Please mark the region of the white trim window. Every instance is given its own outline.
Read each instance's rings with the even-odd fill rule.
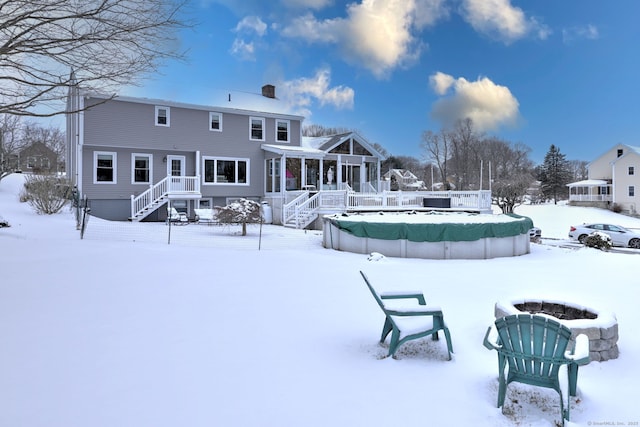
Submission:
[[[633,175],[635,174],[635,170],[634,166],[629,166],[628,169],[628,175],[632,176]]]
[[[117,184],[117,153],[113,152],[108,152],[94,151],[94,157],[93,180],[94,184]]]
[[[631,197],[635,197],[635,186],[629,186],[628,189],[628,196]]]
[[[250,179],[249,180],[250,160],[246,158],[208,157],[203,157],[203,176],[204,184],[233,185],[249,185]]]
[[[212,131],[222,132],[223,128],[223,117],[222,113],[214,112],[209,112],[209,130]]]
[[[35,168],[36,166],[36,158],[33,156],[29,156],[28,158],[27,156],[26,168],[31,169]]]
[[[153,181],[152,172],[152,160],[153,158],[151,154],[136,153],[132,153],[131,158],[132,172],[131,174],[132,184],[149,184]]]
[[[290,141],[289,137],[290,133],[290,121],[288,120],[276,119],[275,124],[276,122],[275,131],[275,138],[276,142],[280,142],[289,143]]]
[[[260,117],[250,117],[249,122],[250,120],[250,140],[257,141],[265,141],[265,119]]]
[[[155,106],[155,125],[157,126],[170,127],[170,107],[162,106]]]

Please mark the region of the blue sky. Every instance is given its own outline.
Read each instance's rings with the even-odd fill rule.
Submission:
[[[359,0],[349,3],[332,0],[194,0],[189,6],[189,14],[196,19],[196,27],[180,32],[181,48],[189,50],[186,62],[167,63],[158,74],[138,87],[122,89],[121,95],[140,96],[207,105],[220,105],[212,96],[217,91],[259,92],[263,84],[275,84],[277,97],[287,104],[291,112],[306,115],[305,123],[356,129],[371,142],[379,143],[392,154],[421,157],[421,134],[427,130],[436,132],[460,118],[471,117],[479,131],[531,147],[531,159],[538,164],[553,143],[571,160],[592,160],[618,142],[639,146],[639,77],[640,3],[636,0],[597,1],[593,0]]]

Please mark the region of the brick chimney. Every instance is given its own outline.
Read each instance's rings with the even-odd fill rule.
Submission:
[[[262,96],[270,98],[275,99],[275,86],[273,85],[268,84],[263,86],[262,87]]]

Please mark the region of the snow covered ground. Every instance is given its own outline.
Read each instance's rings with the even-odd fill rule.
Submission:
[[[523,298],[547,298],[615,312],[620,325],[620,358],[580,368],[578,398],[571,401],[571,425],[639,425],[640,413],[637,401],[640,373],[640,335],[632,331],[640,324],[638,305],[638,252],[608,253],[586,248],[570,249],[532,243],[531,255],[487,260],[435,260],[383,258],[369,261],[367,256],[323,249],[319,232],[287,229],[279,226],[249,227],[247,237],[238,236],[239,227],[192,225],[171,228],[171,245],[165,224],[114,223],[91,218],[83,241],[68,210],[53,216],[39,216],[17,199],[23,176],[14,174],[0,181],[0,214],[12,227],[0,229],[0,426],[58,427],[293,426],[377,426],[400,425],[458,426],[553,426],[560,421],[559,400],[554,391],[513,384],[509,386],[504,414],[497,407],[497,355],[482,346],[483,335],[493,320],[494,302]],[[387,350],[377,343],[384,318],[358,274],[363,269],[379,290],[422,290],[429,301],[442,307],[452,335],[455,356],[447,362],[444,341],[418,340],[401,347],[397,360],[383,358]],[[601,220],[639,229],[640,220],[602,210],[554,205],[533,205],[519,207],[515,212],[531,217],[549,243],[564,240],[571,224]]]

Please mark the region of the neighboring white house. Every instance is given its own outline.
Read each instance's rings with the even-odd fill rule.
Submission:
[[[638,192],[640,188],[640,147],[622,144],[618,144],[598,157],[588,165],[588,179],[568,184],[569,190],[569,201],[573,204],[596,205],[604,207],[614,204],[618,205],[623,211],[633,214],[637,213],[638,205]]]
[[[424,181],[418,179],[417,176],[407,169],[391,169],[382,176],[385,183],[385,188],[392,190],[411,191],[425,190],[426,188]],[[395,188],[393,182],[397,183],[397,188]]]

